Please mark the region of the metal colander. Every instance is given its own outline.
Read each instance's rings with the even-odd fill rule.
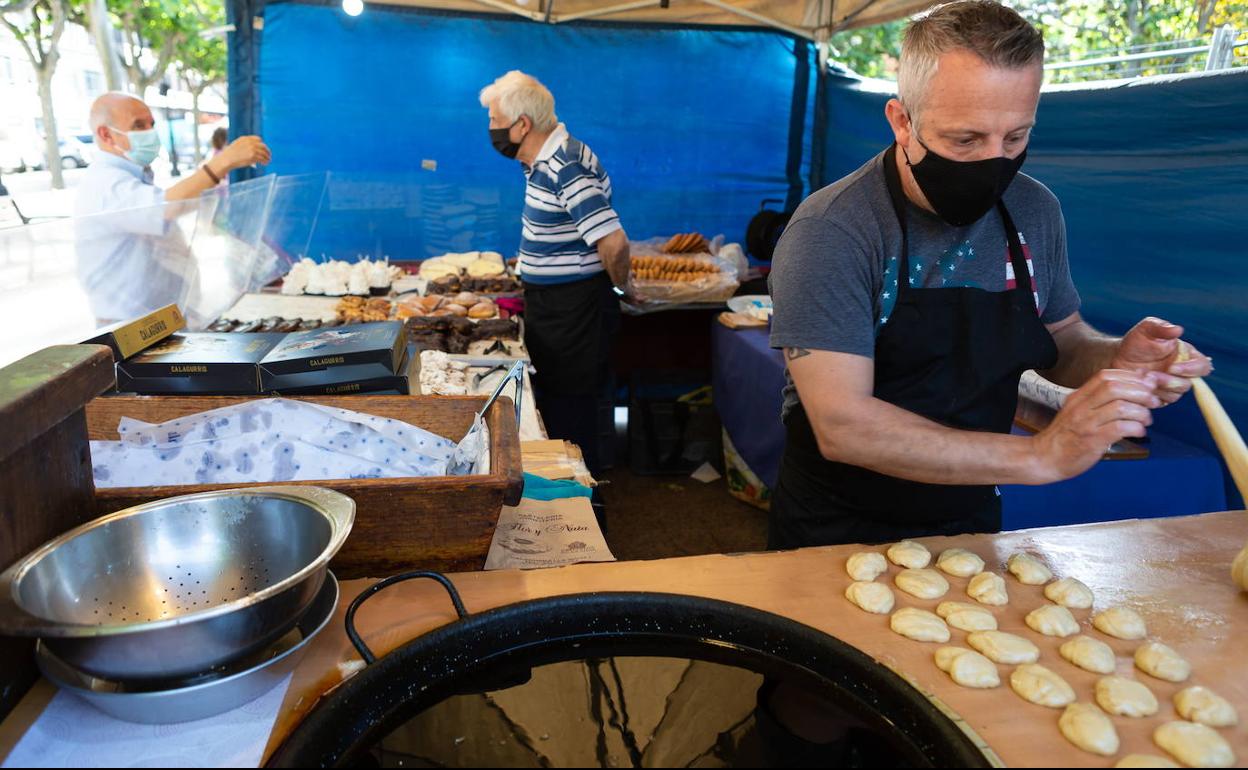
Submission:
[[[309,485],[231,490],[180,497],[142,505],[105,516],[49,542],[0,575],[0,633],[42,637],[46,646],[67,664],[96,676],[120,681],[188,676],[211,670],[267,645],[293,627],[321,587],[328,563],[348,535],[354,519],[354,501],[338,493]]]

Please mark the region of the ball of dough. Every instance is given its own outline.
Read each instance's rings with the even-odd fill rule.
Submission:
[[[937,567],[948,574],[960,577],[969,577],[979,574],[984,570],[985,564],[983,559],[971,551],[960,548],[953,548],[943,551],[937,559]]]
[[[995,665],[981,654],[961,647],[940,647],[935,654],[936,666],[950,675],[954,682],[964,687],[978,689],[996,688],[1001,682]]]
[[[1230,702],[1205,687],[1193,686],[1179,691],[1174,697],[1175,710],[1186,720],[1217,728],[1235,726],[1238,722],[1237,711]]]
[[[1045,636],[1068,637],[1079,633],[1080,626],[1068,609],[1059,605],[1047,604],[1029,613],[1025,619],[1028,626],[1033,630]]]
[[[1052,579],[1052,572],[1038,559],[1030,554],[1021,552],[1013,555],[1007,560],[1007,569],[1012,574],[1022,583],[1028,585],[1041,585]]]
[[[982,631],[969,634],[967,640],[969,645],[996,663],[1016,665],[1020,664],[1035,663],[1039,657],[1039,650],[1033,643],[1019,636],[999,631]]]
[[[1095,628],[1103,633],[1116,638],[1127,640],[1136,640],[1144,638],[1148,633],[1143,619],[1134,611],[1125,607],[1112,607],[1093,616],[1092,621]]]
[[[1062,644],[1059,650],[1062,657],[1077,667],[1094,673],[1105,674],[1112,674],[1116,668],[1116,656],[1112,648],[1105,643],[1091,637],[1081,635],[1067,641]]]
[[[1096,701],[1104,711],[1115,716],[1140,717],[1150,716],[1157,713],[1159,706],[1157,699],[1149,689],[1140,682],[1116,676],[1109,676],[1098,680],[1095,690]]]
[[[924,642],[948,642],[950,638],[950,632],[945,622],[933,613],[920,609],[907,607],[896,611],[890,618],[890,626],[893,631],[912,640]]]
[[[886,550],[888,559],[899,566],[912,569],[919,569],[927,567],[931,560],[931,555],[928,549],[920,543],[908,539],[895,544]]]
[[[892,611],[895,601],[893,591],[885,584],[867,581],[859,581],[853,583],[846,589],[845,594],[848,599],[860,608],[870,613],[877,614],[887,614]]]
[[[949,591],[949,585],[946,579],[937,571],[930,569],[904,569],[893,579],[899,589],[920,599],[934,599],[942,596]]]
[[[1140,646],[1136,651],[1134,657],[1136,667],[1153,677],[1172,682],[1182,682],[1188,679],[1191,673],[1191,665],[1174,650],[1168,646],[1158,642],[1149,642]]]
[[[1093,603],[1093,594],[1087,586],[1077,579],[1067,577],[1045,585],[1044,594],[1048,599],[1064,607],[1074,609],[1083,609],[1090,608]]]
[[[1076,703],[1067,706],[1059,720],[1059,728],[1066,739],[1081,750],[1104,756],[1111,756],[1118,751],[1120,744],[1115,728],[1109,718],[1093,704]]]
[[[967,595],[985,605],[1002,606],[1008,604],[1008,595],[1005,582],[1002,577],[991,572],[982,572],[971,579],[967,587]]]
[[[847,563],[846,568],[849,575],[854,581],[870,581],[887,571],[887,562],[884,556],[877,552],[859,552],[850,556]]]
[[[1181,763],[1190,767],[1229,767],[1235,764],[1235,755],[1231,748],[1217,732],[1205,725],[1183,721],[1173,721],[1162,725],[1154,731],[1154,742],[1161,748],[1173,756]]]
[[[970,632],[989,630],[996,630],[998,626],[996,618],[992,613],[980,606],[961,602],[947,601],[941,603],[936,610],[937,615],[944,619],[951,627]]]
[[[1181,766],[1167,759],[1151,755],[1135,754],[1129,754],[1124,757],[1115,764],[1115,768],[1177,768]]]
[[[1073,688],[1060,676],[1044,666],[1033,664],[1026,664],[1018,667],[1011,673],[1010,680],[1011,687],[1020,697],[1034,704],[1054,708],[1062,708],[1074,702],[1076,698]]]

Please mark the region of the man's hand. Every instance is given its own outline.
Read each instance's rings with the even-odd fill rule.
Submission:
[[[1054,482],[1074,477],[1089,469],[1100,460],[1108,447],[1124,437],[1143,437],[1152,421],[1151,410],[1162,406],[1160,382],[1170,376],[1153,372],[1145,373],[1108,369],[1097,373],[1082,387],[1071,394],[1050,425],[1035,436],[1033,440],[1042,475]]]
[[[254,165],[268,165],[271,160],[271,151],[259,136],[245,136],[237,139],[228,145],[214,162],[225,165],[225,172]]]
[[[1123,337],[1110,364],[1110,368],[1141,373],[1146,372],[1156,372],[1159,388],[1157,394],[1161,399],[1163,405],[1176,402],[1192,387],[1191,378],[1208,375],[1212,370],[1211,360],[1201,354],[1189,345],[1190,358],[1186,361],[1178,361],[1179,345],[1183,328],[1158,318],[1149,317],[1142,320]]]

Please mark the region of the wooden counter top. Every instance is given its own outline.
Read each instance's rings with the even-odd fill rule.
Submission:
[[[597,591],[675,592],[733,602],[787,616],[850,643],[896,671],[959,714],[1007,766],[1110,766],[1127,753],[1165,754],[1151,742],[1153,728],[1176,717],[1171,698],[1183,686],[1205,685],[1232,702],[1240,712],[1240,725],[1219,731],[1235,749],[1239,763],[1248,762],[1248,595],[1238,592],[1229,578],[1230,562],[1248,538],[1248,514],[1241,511],[1172,519],[1138,520],[998,534],[923,539],[934,555],[954,545],[975,551],[1000,575],[1010,554],[1024,549],[1042,558],[1058,577],[1076,577],[1095,591],[1094,611],[1119,603],[1136,609],[1148,622],[1149,638],[1169,644],[1192,663],[1193,675],[1182,685],[1155,680],[1134,669],[1131,656],[1138,643],[1111,639],[1090,628],[1091,610],[1073,610],[1085,633],[1107,642],[1119,656],[1118,674],[1145,682],[1162,704],[1158,715],[1146,719],[1112,718],[1123,744],[1117,757],[1103,758],[1077,750],[1062,737],[1057,726],[1059,711],[1026,703],[1008,687],[1011,666],[999,666],[1003,685],[993,690],[968,690],[955,685],[931,660],[937,644],[912,642],[889,631],[888,617],[865,614],[844,599],[846,558],[862,546],[841,546],[772,553],[704,556],[655,561],[583,565],[540,571],[474,572],[452,576],[470,613],[530,599]],[[378,655],[455,618],[444,590],[427,580],[393,586],[370,600],[357,617],[364,638]],[[342,598],[335,621],[313,644],[295,674],[266,753],[271,753],[319,698],[339,680],[338,663],[358,660],[342,629],[346,606],[370,581],[343,582]],[[1028,637],[1042,649],[1040,662],[1068,679],[1082,702],[1092,702],[1096,675],[1077,669],[1059,656],[1060,639],[1042,637],[1025,627],[1024,614],[1046,602],[1040,586],[1024,586],[1007,574],[1010,604],[993,610],[1002,630]],[[922,601],[895,590],[898,605],[933,609],[940,600]],[[952,589],[943,599],[964,601],[967,579],[948,577]],[[952,644],[965,645],[966,633],[952,628]],[[894,566],[878,580],[890,582],[899,569]]]

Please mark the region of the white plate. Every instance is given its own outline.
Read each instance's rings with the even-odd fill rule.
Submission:
[[[770,318],[773,308],[772,299],[767,295],[743,295],[730,298],[726,302],[731,311],[763,320]]]

